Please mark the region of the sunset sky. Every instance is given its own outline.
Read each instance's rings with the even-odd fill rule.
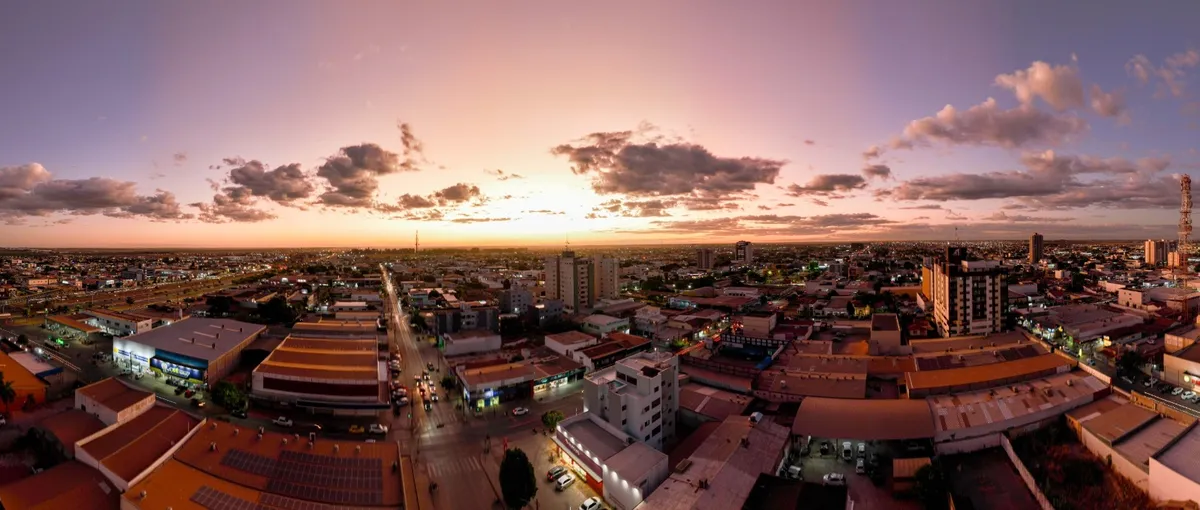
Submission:
[[[199,247],[410,246],[417,229],[423,246],[551,245],[680,242],[953,239],[1018,239],[1038,230],[1049,239],[1173,237],[1178,215],[1178,174],[1200,172],[1200,2],[923,1],[389,2],[147,2],[9,2],[0,15],[0,246],[79,247]]]

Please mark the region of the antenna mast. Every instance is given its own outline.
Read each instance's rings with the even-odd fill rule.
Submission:
[[[414,254],[418,252],[419,252],[419,231],[418,229],[415,233]]]
[[[1176,270],[1177,280],[1182,284],[1186,284],[1187,275],[1191,272],[1188,266],[1188,258],[1191,252],[1190,241],[1190,235],[1192,231],[1191,211],[1192,207],[1191,180],[1189,176],[1185,174],[1180,178],[1181,194],[1181,200],[1177,252]]]

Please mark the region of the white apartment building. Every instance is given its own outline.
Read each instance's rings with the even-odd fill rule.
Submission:
[[[945,258],[937,262],[932,269],[931,291],[933,295],[934,321],[939,333],[944,337],[993,333],[1001,331],[1003,326],[1003,312],[1007,302],[1007,286],[1004,279],[1005,272],[998,261],[968,261],[966,248],[949,247]]]
[[[94,309],[83,312],[93,318],[86,320],[90,325],[99,328],[106,333],[116,336],[128,336],[146,332],[152,329],[153,320],[151,319],[108,310]]]
[[[564,303],[564,307],[569,314],[581,313],[591,308],[598,299],[612,299],[617,297],[620,290],[618,276],[619,263],[616,258],[608,257],[579,258],[571,251],[565,251],[560,255],[545,258],[545,290],[547,299],[561,299]]]
[[[524,314],[528,308],[534,304],[533,294],[526,288],[515,285],[501,292],[500,301],[501,314]]]
[[[660,451],[666,441],[674,437],[679,403],[678,360],[672,353],[652,351],[639,353],[621,360],[613,366],[594,372],[586,377],[584,386],[585,410],[607,423]]]
[[[734,256],[733,260],[735,264],[748,265],[753,263],[753,250],[752,243],[748,241],[740,241],[735,244]]]

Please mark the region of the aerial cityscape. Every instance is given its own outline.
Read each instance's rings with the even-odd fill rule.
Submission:
[[[1192,174],[1200,171],[1200,4],[1083,2],[709,2],[336,2],[307,0],[226,3],[126,1],[8,3],[0,11],[0,269],[0,510],[575,509],[579,510],[1200,509],[1200,259],[1192,226]]]

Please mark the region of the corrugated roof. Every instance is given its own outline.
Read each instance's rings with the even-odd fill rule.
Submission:
[[[104,429],[105,425],[95,416],[87,412],[76,409],[71,409],[46,417],[38,423],[39,427],[53,434],[66,449],[73,451],[76,442]]]
[[[78,392],[114,411],[120,411],[140,401],[154,397],[151,393],[129,387],[115,378],[110,377],[76,390]]]
[[[909,372],[906,376],[908,390],[977,385],[1009,378],[1035,374],[1060,367],[1070,367],[1072,362],[1056,354],[1046,354],[1040,356],[1025,358],[1013,361],[943,370]]]
[[[155,460],[163,455],[176,443],[183,439],[199,421],[183,412],[162,406],[154,406],[139,416],[122,424],[110,428],[105,434],[80,445],[83,450],[118,476],[125,480],[130,480],[148,468]]]
[[[204,318],[191,317],[150,331],[128,337],[124,340],[206,361],[215,360],[239,345],[265,330],[265,326],[228,319]]]
[[[76,461],[68,461],[35,475],[0,487],[0,505],[7,509],[19,510],[117,510],[120,506],[119,502],[120,492],[99,471]]]
[[[821,437],[839,437],[866,440],[898,440],[932,438],[935,434],[935,426],[931,409],[925,400],[898,399],[894,400],[846,399],[810,397],[803,400],[793,423],[792,432],[796,435],[811,435]]]

